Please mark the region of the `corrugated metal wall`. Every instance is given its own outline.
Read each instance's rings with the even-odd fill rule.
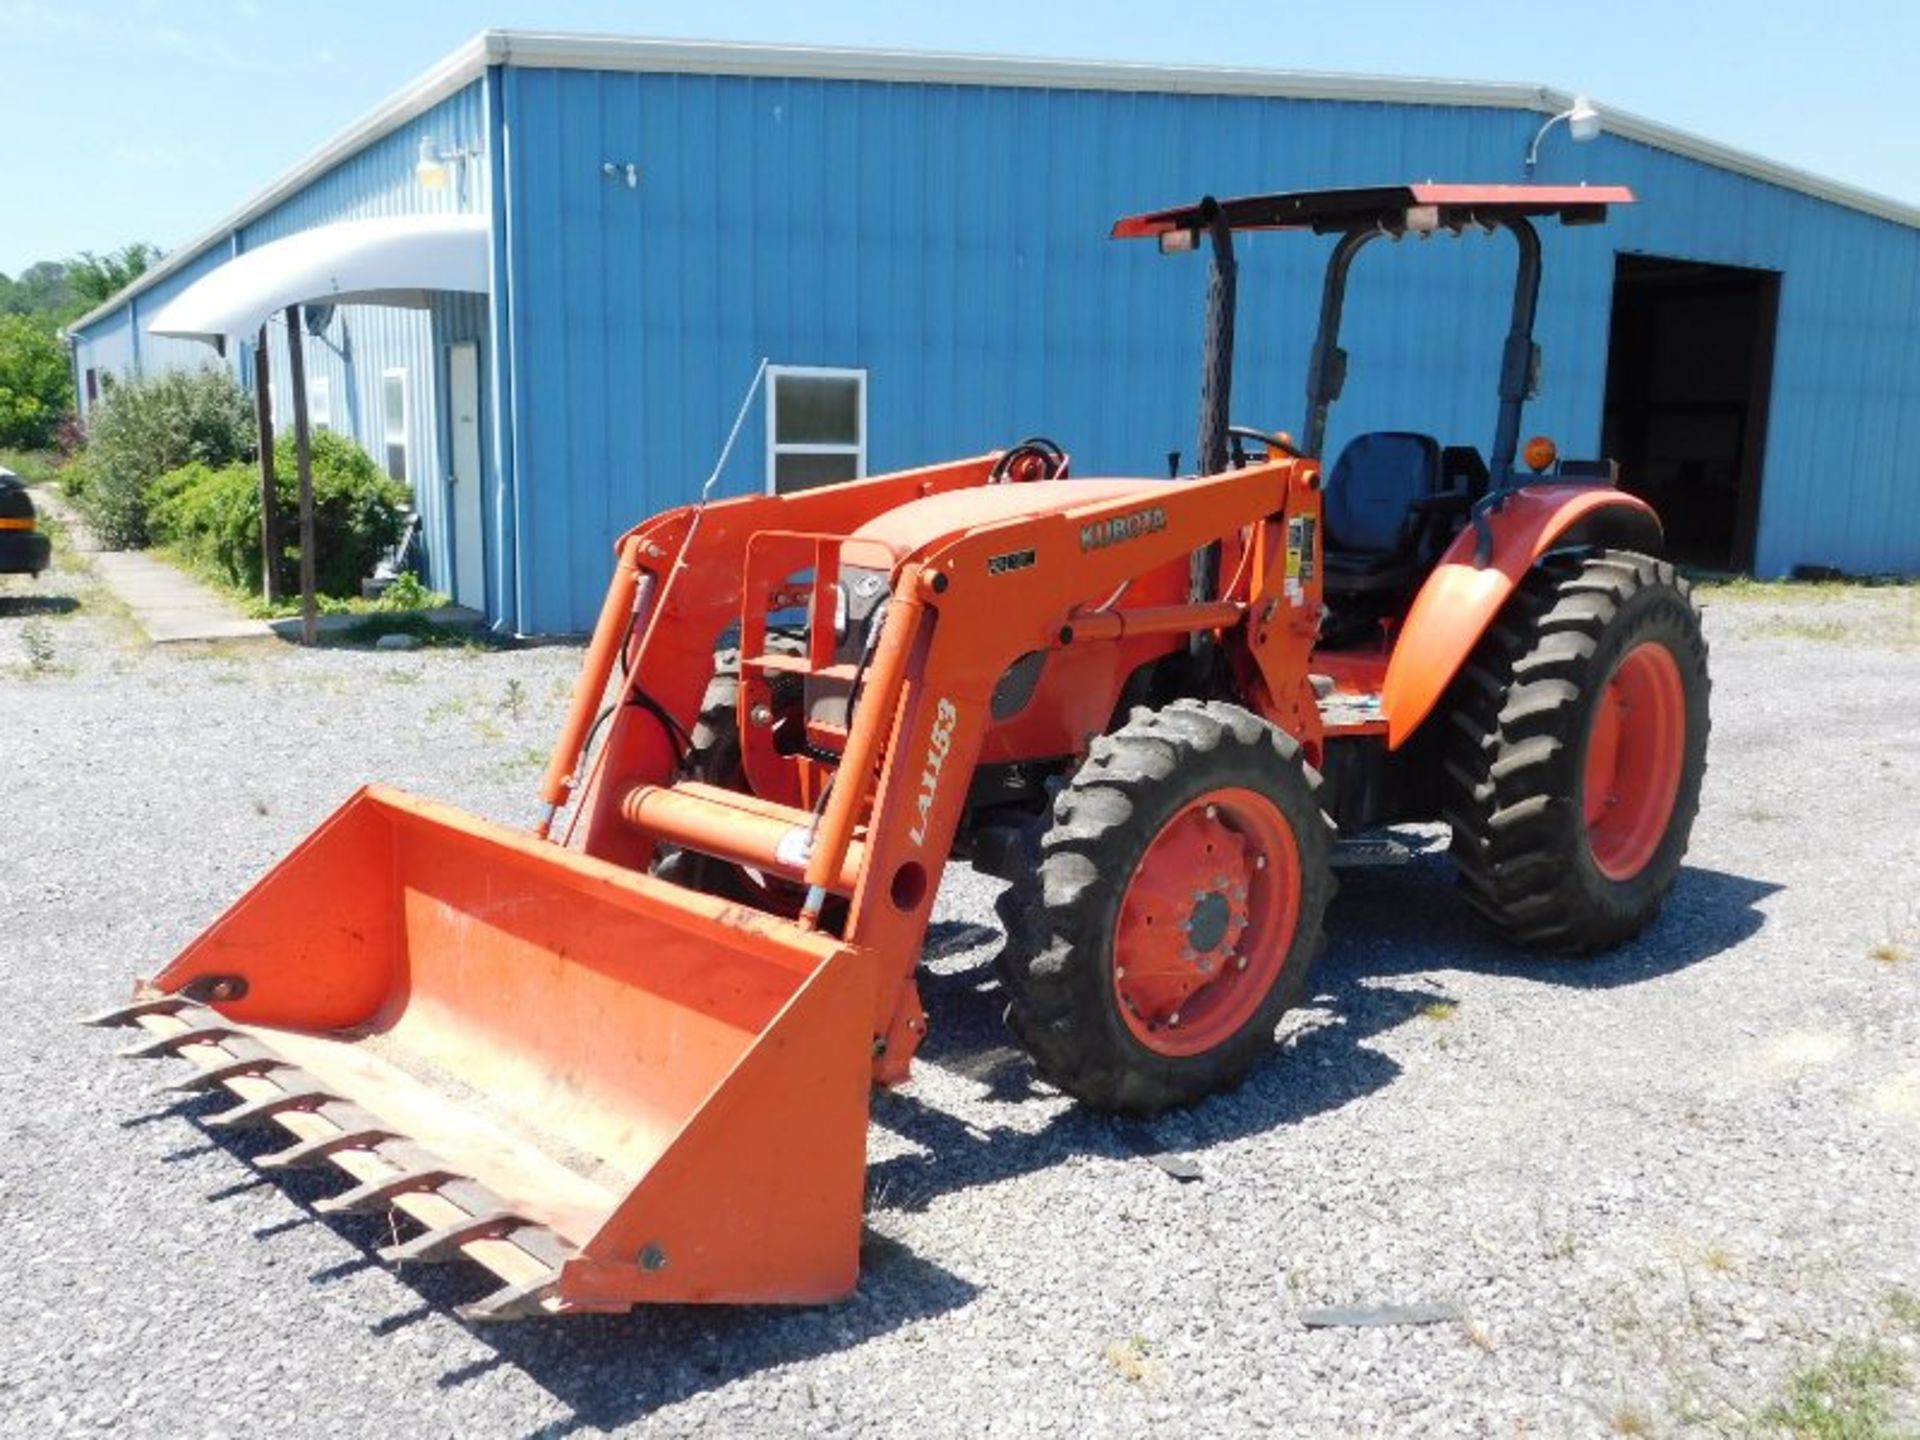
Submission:
[[[1169,448],[1192,454],[1204,261],[1103,238],[1118,214],[1213,193],[1429,178],[1514,179],[1538,115],[1466,108],[1031,89],[513,69],[506,72],[518,481],[521,630],[579,629],[591,623],[618,530],[698,489],[757,359],[869,369],[870,470],[982,450],[1038,429],[1067,443],[1081,471],[1162,472]],[[1905,415],[1920,412],[1920,237],[1913,230],[1612,137],[1576,148],[1559,132],[1548,140],[1539,179],[1626,181],[1646,201],[1601,229],[1551,230],[1539,336],[1546,349],[1546,386],[1528,419],[1574,454],[1597,451],[1616,250],[1785,270],[1758,564],[1768,574],[1805,559],[1857,568],[1920,568],[1920,472]],[[1376,245],[1356,264],[1345,335],[1353,369],[1330,439],[1389,425],[1487,445],[1512,272],[1512,245],[1503,238]],[[1294,427],[1327,239],[1244,236],[1237,419]],[[729,470],[730,491],[761,485],[761,433],[752,429]],[[639,166],[638,189],[602,172],[606,161]]]
[[[430,312],[343,307],[308,358],[333,389],[335,423],[378,452],[382,371],[407,369],[416,481],[433,584],[452,578],[445,483],[444,346],[478,338],[491,384],[488,456],[489,614],[527,634],[582,629],[595,616],[615,535],[638,518],[691,497],[712,463],[756,360],[867,369],[870,471],[976,452],[1038,430],[1067,443],[1081,472],[1162,473],[1169,449],[1192,453],[1205,261],[1103,238],[1118,214],[1213,193],[1429,178],[1511,179],[1540,116],[1514,111],[1381,103],[505,68],[385,137],[136,300],[138,322],[227,254],[332,219],[448,208],[460,197],[422,189],[411,173],[420,136],[484,152],[467,170],[465,206],[485,210],[498,172],[496,311],[481,297],[446,297]],[[1559,131],[1546,144],[1539,179],[1626,181],[1643,197],[1605,228],[1550,232],[1540,326],[1547,380],[1527,422],[1576,455],[1598,450],[1615,254],[1630,251],[1784,272],[1756,569],[1774,575],[1803,560],[1861,570],[1920,568],[1920,232],[1612,136],[1577,148]],[[1388,425],[1487,445],[1512,271],[1505,237],[1376,245],[1356,265],[1345,334],[1352,374],[1329,440]],[[1327,239],[1243,236],[1237,419],[1296,427]],[[207,362],[205,348],[133,333],[125,307],[79,337],[77,368]],[[758,405],[724,483],[735,492],[763,484],[764,412]]]
[[[491,195],[485,87],[478,81],[327,172],[292,197],[76,337],[76,364],[124,370],[221,364],[208,345],[147,334],[146,322],[183,288],[233,255],[310,228],[340,220],[456,210],[486,213]],[[308,336],[304,352],[311,381],[324,381],[331,396],[332,429],[353,437],[378,460],[383,456],[381,389],[386,370],[404,370],[410,422],[408,469],[421,516],[429,585],[449,591],[452,583],[451,531],[446,503],[446,418],[437,399],[444,389],[445,345],[455,340],[477,340],[489,346],[487,296],[440,294],[429,311],[376,306],[339,306],[321,336]],[[442,149],[470,148],[480,157],[466,164],[464,184],[428,191],[413,173],[423,136],[431,136]],[[275,320],[270,344],[272,380],[279,403],[275,424],[284,431],[292,423],[283,321]],[[236,345],[227,362],[246,383],[253,382],[253,345]],[[497,468],[489,462],[489,485],[497,484]],[[138,353],[128,338],[138,326]]]

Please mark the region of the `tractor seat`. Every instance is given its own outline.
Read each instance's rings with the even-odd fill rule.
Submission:
[[[1432,436],[1408,432],[1378,431],[1357,435],[1344,448],[1323,485],[1326,589],[1335,594],[1406,589],[1418,581],[1428,564],[1436,519],[1466,511],[1468,493],[1445,488],[1441,447]]]

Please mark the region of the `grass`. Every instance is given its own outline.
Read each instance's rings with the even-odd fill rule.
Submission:
[[[235,584],[223,570],[197,561],[172,546],[154,546],[147,552],[191,576],[236,604],[251,618],[269,620],[298,618],[302,612],[300,597],[296,594],[269,602],[251,588]],[[449,606],[451,597],[404,578],[379,597],[316,595],[316,608],[320,615],[365,615],[410,614]]]
[[[1869,576],[1840,580],[1756,579],[1750,576],[1688,570],[1683,566],[1682,573],[1688,577],[1696,593],[1703,601],[1762,602],[1830,602],[1850,599],[1865,591],[1912,590],[1919,582],[1907,577]]]
[[[1419,1013],[1425,1018],[1438,1022],[1450,1021],[1456,1017],[1459,1009],[1458,1002],[1450,1000],[1434,1000],[1423,1005]]]
[[[1154,1356],[1151,1344],[1145,1337],[1136,1334],[1126,1339],[1113,1341],[1106,1346],[1105,1355],[1109,1364],[1121,1378],[1132,1384],[1143,1384],[1157,1383],[1165,1377],[1165,1365]]]
[[[1755,628],[1757,633],[1778,638],[1802,639],[1819,643],[1837,643],[1847,641],[1852,633],[1846,623],[1837,619],[1815,619],[1794,617],[1769,621]]]
[[[1652,1417],[1644,1407],[1634,1404],[1622,1404],[1615,1409],[1610,1419],[1611,1432],[1621,1436],[1638,1437],[1652,1436],[1655,1431]]]
[[[29,680],[40,679],[69,672],[71,668],[58,662],[56,649],[51,628],[44,617],[37,616],[23,623],[20,632],[21,643],[27,658],[16,667],[16,673]]]
[[[1790,1436],[1795,1440],[1899,1440],[1903,1432],[1896,1427],[1892,1400],[1908,1378],[1907,1364],[1898,1351],[1880,1341],[1845,1344],[1823,1359],[1796,1372],[1787,1382],[1784,1395],[1763,1410],[1757,1420],[1761,1434]]]
[[[57,453],[52,451],[29,451],[0,449],[0,468],[11,470],[29,485],[37,486],[52,482],[56,477],[60,462]]]
[[[484,633],[462,627],[443,624],[418,611],[373,611],[340,632],[323,632],[320,638],[322,644],[344,644],[350,646],[371,646],[385,635],[404,634],[412,636],[422,647],[485,650],[498,648],[497,643]]]
[[[63,640],[59,625],[72,617],[83,613],[112,623],[118,639],[132,636],[133,629],[127,608],[99,583],[87,558],[74,549],[69,527],[43,510],[38,517],[39,529],[48,536],[52,550],[51,566],[36,580],[13,576],[0,577],[0,619],[22,621],[18,632],[23,658],[0,667],[0,673],[29,682],[76,674],[81,650]],[[0,462],[24,475],[18,453],[0,451]]]
[[[1906,946],[1895,940],[1887,939],[1878,942],[1869,948],[1868,954],[1869,958],[1879,963],[1891,966],[1904,964],[1913,958],[1912,953]]]
[[[1705,604],[1755,608],[1761,611],[1752,624],[1752,635],[1822,644],[1853,644],[1905,650],[1920,644],[1920,580],[1889,576],[1861,577],[1842,580],[1758,580],[1745,576],[1703,575],[1694,580],[1695,595]],[[1779,613],[1765,614],[1766,607],[1778,607]]]
[[[500,781],[509,781],[539,772],[544,768],[549,758],[546,750],[530,746],[490,763],[484,768],[488,777]]]
[[[1886,1305],[1890,1316],[1896,1325],[1909,1332],[1920,1335],[1920,1296],[1903,1289],[1895,1289],[1886,1296]]]

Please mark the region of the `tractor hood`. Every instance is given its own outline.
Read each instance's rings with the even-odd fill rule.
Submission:
[[[893,564],[933,543],[985,526],[1026,517],[1067,513],[1137,493],[1163,492],[1169,481],[1132,479],[1063,479],[999,484],[958,490],[912,500],[871,520],[855,530],[849,540],[864,543],[857,548],[884,551]]]

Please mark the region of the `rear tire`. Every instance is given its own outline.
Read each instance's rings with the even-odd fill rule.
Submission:
[[[1584,954],[1618,945],[1651,923],[1677,875],[1698,807],[1709,730],[1707,648],[1689,588],[1667,563],[1625,550],[1549,556],[1524,580],[1455,683],[1445,743],[1453,853],[1467,903],[1509,941],[1536,951]]]
[[[1007,1023],[1045,1078],[1095,1108],[1148,1117],[1233,1087],[1271,1049],[1278,1020],[1300,994],[1322,943],[1322,918],[1334,887],[1329,861],[1332,829],[1317,801],[1318,778],[1291,737],[1241,708],[1222,703],[1179,700],[1156,712],[1138,708],[1123,728],[1094,742],[1089,758],[1057,797],[1037,868],[1019,877],[999,903],[1008,941],[995,963],[1009,998]]]

